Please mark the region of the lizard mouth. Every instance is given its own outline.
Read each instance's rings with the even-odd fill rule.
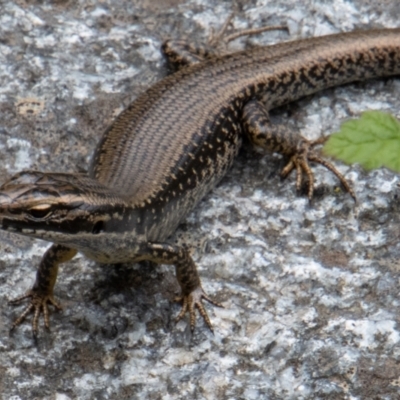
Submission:
[[[25,226],[28,225],[22,221],[16,220],[11,217],[11,218],[7,215],[0,215],[0,225],[2,230],[10,232],[13,232],[25,234],[34,234],[36,231],[36,229],[29,227]]]

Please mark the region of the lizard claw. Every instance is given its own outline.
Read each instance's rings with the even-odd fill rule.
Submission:
[[[190,328],[193,333],[196,323],[196,319],[195,308],[198,309],[200,314],[204,320],[211,331],[213,332],[213,328],[211,322],[202,302],[203,299],[215,306],[223,308],[224,307],[207,296],[201,286],[200,286],[195,289],[188,295],[182,295],[175,298],[175,301],[182,302],[182,308],[180,312],[176,318],[176,322],[180,321],[188,311],[190,319]]]
[[[332,172],[340,181],[346,190],[352,197],[356,201],[355,193],[345,178],[336,168],[333,164],[319,156],[312,148],[323,143],[328,139],[324,137],[313,141],[303,140],[298,147],[296,153],[290,157],[289,161],[283,169],[280,175],[284,178],[287,177],[292,170],[296,169],[296,187],[298,191],[301,189],[303,173],[308,177],[308,197],[311,202],[314,192],[314,176],[309,165],[309,161],[319,163]]]
[[[30,298],[30,302],[14,322],[9,330],[12,331],[19,325],[23,322],[29,313],[33,311],[34,315],[32,321],[32,332],[34,337],[36,337],[38,333],[38,325],[40,314],[43,313],[44,321],[46,329],[50,329],[49,318],[49,314],[48,303],[52,304],[57,310],[61,310],[62,308],[60,304],[55,300],[53,294],[47,294],[39,293],[34,289],[32,289],[25,294],[19,297],[9,301],[9,304],[19,304],[24,300]]]

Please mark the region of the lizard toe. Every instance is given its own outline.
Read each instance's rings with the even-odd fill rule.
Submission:
[[[182,295],[176,298],[175,301],[182,302],[182,308],[180,312],[176,318],[176,322],[180,321],[184,317],[186,313],[189,313],[190,325],[191,331],[193,332],[195,328],[196,322],[196,314],[195,310],[197,308],[201,316],[204,320],[210,330],[213,332],[212,324],[207,312],[203,304],[203,300],[207,301],[215,306],[224,308],[220,303],[219,303],[210,298],[204,291],[201,286],[199,286],[187,295]]]
[[[55,300],[52,293],[48,294],[40,293],[33,289],[32,289],[25,294],[9,301],[9,304],[16,305],[20,304],[24,299],[30,299],[28,304],[19,315],[13,323],[10,329],[12,331],[25,320],[28,315],[33,311],[32,326],[32,334],[36,337],[38,333],[39,320],[42,313],[46,329],[50,328],[48,303],[52,304],[57,310],[61,310],[62,308],[60,304]]]

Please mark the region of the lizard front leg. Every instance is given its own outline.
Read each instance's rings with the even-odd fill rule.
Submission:
[[[59,264],[70,260],[76,255],[77,250],[65,246],[54,244],[46,251],[40,263],[38,268],[34,285],[27,293],[10,301],[10,304],[18,304],[25,299],[30,298],[30,302],[12,325],[11,330],[23,322],[27,315],[32,311],[34,312],[32,323],[32,331],[34,336],[37,336],[38,330],[38,323],[41,312],[43,314],[46,328],[49,329],[49,317],[48,302],[58,309],[62,309],[59,303],[54,299],[53,290],[57,277]]]
[[[181,295],[175,300],[183,302],[182,308],[176,319],[178,321],[183,318],[186,313],[189,313],[191,330],[194,331],[196,319],[195,310],[197,308],[210,330],[213,330],[211,322],[205,308],[202,303],[203,299],[218,307],[223,307],[208,296],[207,296],[202,287],[196,266],[188,251],[182,247],[163,243],[149,243],[141,245],[140,253],[143,257],[150,261],[161,264],[174,264],[176,271],[176,276],[181,289]]]
[[[249,138],[252,143],[265,149],[272,152],[276,152],[288,157],[289,161],[280,174],[285,178],[291,171],[296,170],[297,175],[296,184],[297,190],[301,189],[303,173],[308,179],[308,197],[311,202],[314,190],[314,177],[309,165],[309,161],[318,163],[324,166],[336,175],[346,190],[352,196],[355,201],[356,198],[355,193],[343,175],[336,169],[334,165],[321,157],[314,149],[314,147],[323,143],[327,138],[318,139],[314,141],[310,141],[304,138],[295,131],[284,125],[270,124],[268,112],[262,103],[256,100],[252,100],[245,105],[243,111],[243,127]]]

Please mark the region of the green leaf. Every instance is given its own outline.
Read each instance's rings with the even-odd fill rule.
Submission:
[[[332,134],[324,145],[323,153],[337,158],[348,164],[357,163],[361,164],[367,170],[374,169],[384,166],[400,173],[400,121],[391,115],[380,111],[369,111],[362,114],[360,118],[356,120],[351,120],[342,124],[340,131]]]

